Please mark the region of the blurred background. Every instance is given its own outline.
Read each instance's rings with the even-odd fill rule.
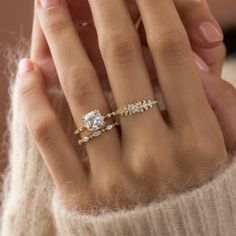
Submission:
[[[8,49],[14,47],[18,42],[20,37],[30,39],[32,21],[33,9],[33,0],[22,0],[18,1],[14,0],[10,0],[4,1],[5,0],[0,0],[0,173],[5,165],[6,149],[5,145],[3,141],[6,133],[6,118],[8,107],[8,77],[6,71],[6,66],[7,60],[6,60]]]
[[[22,0],[18,1],[14,0],[0,0],[0,172],[5,167],[6,161],[6,152],[7,154],[6,146],[4,143],[6,131],[6,118],[8,107],[8,77],[6,72],[6,68],[7,60],[6,60],[8,49],[14,47],[18,43],[20,38],[24,38],[30,40],[31,30],[32,25],[33,7],[33,0]],[[209,4],[214,14],[220,23],[224,31],[225,35],[225,41],[227,48],[228,56],[232,56],[236,51],[236,0],[209,0]],[[198,1],[203,1],[201,0],[195,0]]]

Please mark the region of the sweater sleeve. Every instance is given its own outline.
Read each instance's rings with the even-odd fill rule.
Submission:
[[[212,181],[205,185],[193,191],[170,197],[162,203],[152,203],[147,206],[139,206],[132,210],[124,211],[124,210],[111,213],[106,213],[99,215],[85,215],[75,211],[67,209],[60,200],[56,194],[53,197],[53,212],[57,233],[61,236],[111,236],[115,235],[144,236],[152,235],[175,236],[191,235],[196,236],[235,236],[236,228],[236,173],[236,161],[233,161],[230,167]]]

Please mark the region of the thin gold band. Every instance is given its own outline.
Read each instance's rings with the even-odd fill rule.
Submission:
[[[115,123],[108,125],[101,130],[96,131],[87,136],[86,136],[81,139],[79,139],[78,144],[81,145],[82,145],[90,141],[95,138],[99,137],[106,132],[108,132],[112,130],[114,128],[120,125],[118,124],[120,123],[116,122]]]

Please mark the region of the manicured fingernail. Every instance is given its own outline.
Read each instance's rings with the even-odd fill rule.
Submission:
[[[32,64],[31,60],[24,58],[26,59],[22,59],[19,64],[19,67],[18,72],[20,73],[24,73],[32,71],[34,69],[33,62]]]
[[[203,60],[203,59],[199,57],[195,52],[194,54],[195,62],[197,66],[201,71],[205,72],[209,72],[210,70],[208,66]]]
[[[60,0],[40,0],[41,5],[43,8],[47,8],[51,7],[60,3]]]
[[[222,42],[223,40],[223,35],[222,31],[218,29],[215,25],[210,22],[203,22],[200,26],[199,30],[201,34],[204,39],[205,40],[209,43],[213,43]]]

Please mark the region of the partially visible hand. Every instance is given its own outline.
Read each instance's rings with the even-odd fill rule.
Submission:
[[[205,94],[193,57],[192,50],[186,30],[179,17],[172,0],[137,0],[147,37],[147,41],[158,76],[158,81],[166,104],[168,119],[164,119],[157,106],[143,113],[119,118],[121,129],[116,128],[86,143],[89,164],[89,168],[85,169],[75,149],[63,129],[56,114],[51,105],[47,96],[44,76],[39,66],[30,60],[22,60],[18,74],[17,89],[29,130],[46,164],[55,183],[56,189],[62,199],[70,206],[75,206],[78,210],[131,208],[140,203],[148,203],[154,200],[159,200],[171,192],[181,192],[200,185],[211,178],[230,160],[225,142],[225,137],[235,137],[236,130],[231,119],[236,114],[235,103],[236,105],[235,90],[231,87],[226,94],[222,93],[221,103],[231,101],[231,110],[220,109],[219,113],[212,110]],[[66,4],[62,1],[41,0],[36,3],[36,10],[38,18],[52,55],[61,85],[77,127],[81,127],[83,123],[81,119],[82,115],[96,108],[103,114],[108,114],[110,110],[95,69],[88,57],[76,31]],[[98,43],[117,107],[123,106],[141,100],[156,99],[150,78],[143,56],[142,44],[125,5],[121,0],[112,1],[102,0],[97,1],[89,0],[95,22],[98,36]],[[230,133],[226,133],[219,123],[224,112],[224,121]],[[235,142],[231,142],[232,152],[236,150]],[[213,94],[212,90],[208,90],[209,94]]]
[[[236,134],[235,119],[236,114],[235,110],[236,104],[236,96],[235,87],[231,84],[221,78],[221,69],[223,65],[225,52],[224,47],[220,45],[220,47],[206,51],[202,51],[202,54],[205,60],[196,55],[195,56],[196,61],[198,65],[199,70],[201,79],[210,104],[217,118],[224,136],[226,146],[228,153],[235,155],[236,138]]]
[[[223,37],[219,26],[209,10],[205,1],[186,1],[174,0],[175,4],[189,37],[193,48],[199,52],[197,49],[207,49],[214,48],[222,44]],[[58,83],[58,78],[52,57],[46,41],[42,32],[36,16],[35,15],[32,41],[31,54],[31,58],[37,62],[45,73],[45,77],[49,85],[50,84]],[[103,62],[97,41],[96,29],[92,25],[85,27],[77,27],[77,31],[89,57],[96,69],[98,75],[102,82],[104,89],[109,88],[108,83],[106,70]],[[67,0],[70,11],[73,21],[76,26],[79,26],[79,23],[89,21],[92,19],[90,8],[88,2],[84,0],[79,1],[71,0]],[[154,65],[152,61],[150,51],[147,45],[145,31],[142,22],[139,25],[138,31],[141,38],[142,46],[147,66],[152,80],[156,82],[156,74]],[[133,21],[135,23],[137,22],[140,16],[136,2],[133,0],[126,0],[126,4]],[[202,56],[201,51],[199,56]],[[204,23],[206,27],[203,27]]]

